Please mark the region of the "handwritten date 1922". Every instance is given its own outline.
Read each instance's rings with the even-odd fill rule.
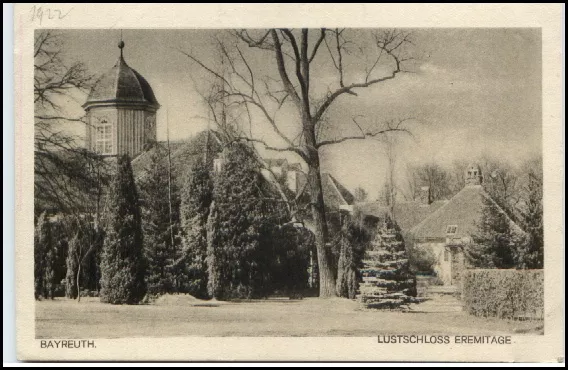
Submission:
[[[64,12],[60,9],[54,8],[49,8],[42,6],[33,5],[30,10],[31,22],[39,21],[40,26],[44,19],[54,20],[60,20],[68,16],[73,9],[73,7],[66,12]]]

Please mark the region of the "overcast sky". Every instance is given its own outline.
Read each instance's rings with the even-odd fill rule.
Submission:
[[[390,119],[416,117],[408,126],[414,137],[402,137],[398,153],[398,167],[402,168],[408,163],[435,162],[446,164],[456,160],[470,160],[481,155],[497,156],[516,164],[542,150],[541,99],[541,42],[539,29],[412,29],[414,48],[411,53],[421,58],[408,67],[415,73],[404,74],[389,82],[359,91],[358,98],[348,95],[338,100],[327,116],[331,126],[344,128],[341,133],[358,133],[350,118],[362,114],[361,122],[383,122]],[[193,135],[207,127],[207,111],[195,89],[204,91],[209,80],[200,68],[176,49],[191,52],[208,64],[215,65],[215,45],[212,38],[220,32],[203,30],[128,30],[123,31],[125,61],[148,80],[162,106],[158,113],[158,140],[166,137],[166,119],[168,115],[171,139],[182,139]],[[359,185],[363,187],[375,198],[386,176],[383,146],[376,140],[356,140],[329,147],[322,152],[322,167],[352,190]],[[58,30],[65,36],[66,58],[84,62],[91,73],[99,75],[111,68],[119,55],[117,44],[120,38],[119,30]],[[313,68],[314,92],[323,91],[336,77],[329,58],[322,56]],[[245,50],[248,56],[253,58],[253,68],[268,76],[276,71],[271,52]],[[253,121],[255,134],[276,143],[265,123],[257,117]],[[285,111],[278,118],[285,132],[292,134],[295,124],[294,116]],[[353,31],[356,40],[364,44],[369,31]],[[369,48],[368,57],[372,58],[374,51]],[[354,79],[358,77],[354,72],[348,78]],[[82,113],[75,107],[75,114]],[[76,133],[84,129],[76,127]],[[265,155],[276,157],[275,153]]]

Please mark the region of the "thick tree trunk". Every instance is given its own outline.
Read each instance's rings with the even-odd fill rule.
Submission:
[[[315,161],[310,164],[310,168],[308,176],[309,185],[311,193],[312,209],[312,214],[314,219],[315,229],[315,239],[317,252],[318,266],[320,297],[336,297],[336,283],[334,273],[335,269],[331,262],[331,252],[326,244],[328,237],[328,231],[326,219],[321,177],[319,166],[319,157],[316,152]]]

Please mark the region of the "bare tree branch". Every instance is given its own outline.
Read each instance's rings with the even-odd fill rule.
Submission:
[[[223,81],[227,86],[231,86],[231,83],[223,76],[213,70],[205,65],[204,63],[192,55],[178,48],[177,50],[181,53],[185,55],[199,65],[208,72]]]
[[[308,159],[306,155],[300,148],[294,146],[282,148],[272,146],[268,144],[263,140],[254,138],[250,138],[245,136],[240,136],[240,137],[233,138],[238,141],[244,141],[254,143],[258,143],[263,145],[265,149],[273,151],[282,152],[292,152],[300,156],[304,160]]]
[[[301,107],[300,99],[297,92],[291,82],[288,76],[285,65],[280,41],[276,32],[273,28],[271,31],[270,31],[275,44],[275,53],[278,71],[283,83],[286,90],[293,100],[298,107]]]
[[[324,40],[326,36],[326,29],[322,27],[320,36],[315,45],[313,49],[310,57],[308,61],[310,63],[312,62],[317,54],[319,48],[321,44]]]
[[[361,135],[347,136],[335,139],[325,140],[318,142],[316,146],[318,149],[324,146],[328,145],[341,143],[350,140],[361,140],[377,136],[391,132],[403,132],[411,135],[411,132],[407,128],[401,127],[403,123],[415,118],[406,118],[398,121],[394,126],[392,122],[387,122],[387,128],[381,130],[375,131],[363,131],[363,130],[357,121],[353,117],[353,121],[361,131]]]
[[[393,32],[387,32],[382,35],[375,35],[375,41],[377,48],[391,57],[395,64],[394,70],[388,75],[371,79],[367,76],[364,81],[342,86],[329,95],[319,108],[314,116],[314,120],[318,121],[323,115],[332,103],[340,96],[346,93],[353,94],[353,89],[360,88],[364,88],[386,81],[394,79],[398,73],[405,72],[407,71],[402,70],[401,65],[403,62],[413,59],[410,57],[403,58],[399,55],[398,50],[407,43],[411,43],[409,38],[409,34],[405,34]],[[336,67],[340,72],[340,79],[341,75],[342,68],[340,64],[334,62]],[[336,37],[338,33],[336,30]]]

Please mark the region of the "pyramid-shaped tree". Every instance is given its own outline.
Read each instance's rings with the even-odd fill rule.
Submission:
[[[360,285],[359,301],[369,308],[397,308],[412,302],[416,301],[416,279],[410,268],[408,254],[399,227],[387,216],[378,229],[375,237],[372,241],[370,246],[365,253],[361,273],[363,281]]]
[[[135,184],[130,159],[126,154],[117,159],[117,173],[112,183],[105,213],[106,221],[106,229],[101,262],[101,301],[113,304],[135,304],[140,302],[146,294],[145,273],[145,266],[143,252],[143,240],[141,216],[138,194]]]

